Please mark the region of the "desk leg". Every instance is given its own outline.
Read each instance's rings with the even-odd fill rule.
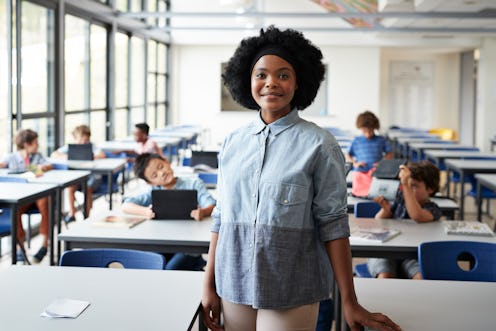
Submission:
[[[462,169],[460,172],[460,207],[459,220],[463,220],[464,218],[464,198],[465,192],[464,194],[465,177],[464,172]]]
[[[89,202],[88,199],[89,199],[88,195],[88,191],[87,180],[83,180],[85,181],[82,181],[81,185],[84,196],[83,213],[83,215],[85,219],[88,217],[89,213],[89,211],[87,207]]]
[[[482,187],[480,181],[477,181],[477,219],[480,223],[482,220],[482,209],[481,211],[482,205]]]
[[[14,266],[17,262],[17,249],[16,245],[18,241],[17,238],[17,212],[18,210],[17,205],[15,205],[11,207],[11,262]]]
[[[334,329],[337,331],[341,331],[343,326],[342,323],[342,313],[341,300],[339,290],[337,285],[336,280],[334,280],[333,287],[333,294],[332,298],[334,303]]]
[[[447,166],[446,169],[446,195],[449,199],[450,195],[450,181],[451,183],[450,176],[450,170]]]
[[[55,192],[55,197],[53,194],[49,196],[49,203],[48,208],[49,218],[49,222],[48,226],[49,226],[48,232],[50,265],[54,265],[54,226],[56,223],[58,227],[59,226],[61,215],[61,188],[57,188]],[[55,204],[55,208],[53,208],[53,204]]]
[[[112,195],[113,187],[112,189],[113,181],[113,175],[112,171],[109,171],[108,176],[107,182],[109,193],[109,209],[112,210]]]

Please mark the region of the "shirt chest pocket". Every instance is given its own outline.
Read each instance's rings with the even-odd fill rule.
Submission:
[[[304,219],[307,202],[309,198],[309,192],[307,187],[295,184],[279,183],[265,183],[263,186],[261,200],[260,216],[268,221],[272,225],[280,225],[286,227],[295,227],[300,228]]]

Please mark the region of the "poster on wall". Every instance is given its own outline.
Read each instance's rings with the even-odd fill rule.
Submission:
[[[389,93],[390,99],[389,107],[391,114],[392,124],[402,127],[411,127],[427,129],[432,127],[432,115],[434,108],[434,62],[406,61],[391,61],[390,66]]]

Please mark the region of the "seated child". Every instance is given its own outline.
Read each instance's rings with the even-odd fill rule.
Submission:
[[[158,147],[157,143],[148,137],[149,133],[149,126],[145,123],[137,123],[133,131],[133,135],[135,140],[138,144],[134,151],[138,155],[145,153],[157,154],[163,158],[166,158],[162,150]]]
[[[125,198],[122,205],[122,211],[129,213],[143,216],[149,219],[153,219],[155,215],[152,208],[151,191],[159,189],[192,189],[197,190],[198,198],[198,208],[191,211],[191,217],[198,221],[210,216],[215,206],[216,202],[214,198],[209,194],[203,182],[198,178],[183,178],[175,177],[169,161],[156,154],[145,153],[137,156],[134,167],[135,175],[150,184],[150,188],[145,192],[136,196]],[[205,265],[205,261],[199,256],[194,256],[181,253],[176,253],[167,264],[166,269],[170,270],[174,269],[185,270],[199,270]]]
[[[376,214],[375,218],[412,219],[419,223],[435,221],[439,220],[442,215],[440,208],[433,202],[429,198],[435,194],[439,188],[439,170],[431,163],[427,161],[422,161],[418,163],[410,163],[406,166],[400,166],[400,171],[399,176],[401,183],[401,189],[392,205],[383,197],[377,197],[374,200],[381,205],[381,210]],[[416,259],[394,260],[373,258],[368,260],[367,265],[372,276],[380,278],[396,278],[401,276],[416,279],[422,279],[418,263]]]
[[[28,129],[21,129],[17,134],[15,138],[15,143],[18,151],[7,155],[0,163],[0,168],[8,168],[14,171],[33,171],[37,176],[41,176],[45,172],[50,170],[54,167],[38,152],[38,135],[35,131]],[[42,237],[42,246],[33,257],[35,263],[40,263],[47,253],[49,220],[48,209],[49,197],[37,199],[35,203],[22,206],[17,210],[17,238],[20,245],[24,245],[25,234],[21,220],[22,214],[29,210],[35,204],[41,215],[41,220],[39,232]],[[17,257],[17,261],[22,261],[25,259],[19,251]]]
[[[391,159],[393,155],[390,145],[385,137],[375,134],[375,130],[380,129],[380,123],[375,114],[369,111],[366,111],[358,115],[356,122],[356,127],[362,131],[362,136],[354,138],[345,156],[347,162],[351,162],[355,171],[353,175],[352,192],[355,196],[367,196],[372,178],[372,174],[377,164],[383,159]]]
[[[86,144],[90,143],[91,131],[87,125],[79,125],[71,132],[75,143],[80,144]],[[68,194],[69,210],[68,215],[64,218],[65,222],[70,222],[75,221],[76,206],[75,205],[75,193],[79,186],[76,185],[68,187]],[[95,189],[97,189],[101,180],[94,175],[91,174],[87,182],[87,194],[86,209],[89,213],[92,207],[92,194]],[[51,158],[56,159],[62,159],[67,160],[68,154],[68,145],[64,145],[51,154]],[[105,158],[105,154],[94,144],[92,144],[93,153],[94,159]]]

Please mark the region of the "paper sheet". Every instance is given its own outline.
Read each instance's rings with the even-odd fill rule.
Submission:
[[[49,306],[47,306],[40,316],[44,317],[57,318],[77,318],[90,304],[90,302],[70,299],[58,298],[53,301]]]

